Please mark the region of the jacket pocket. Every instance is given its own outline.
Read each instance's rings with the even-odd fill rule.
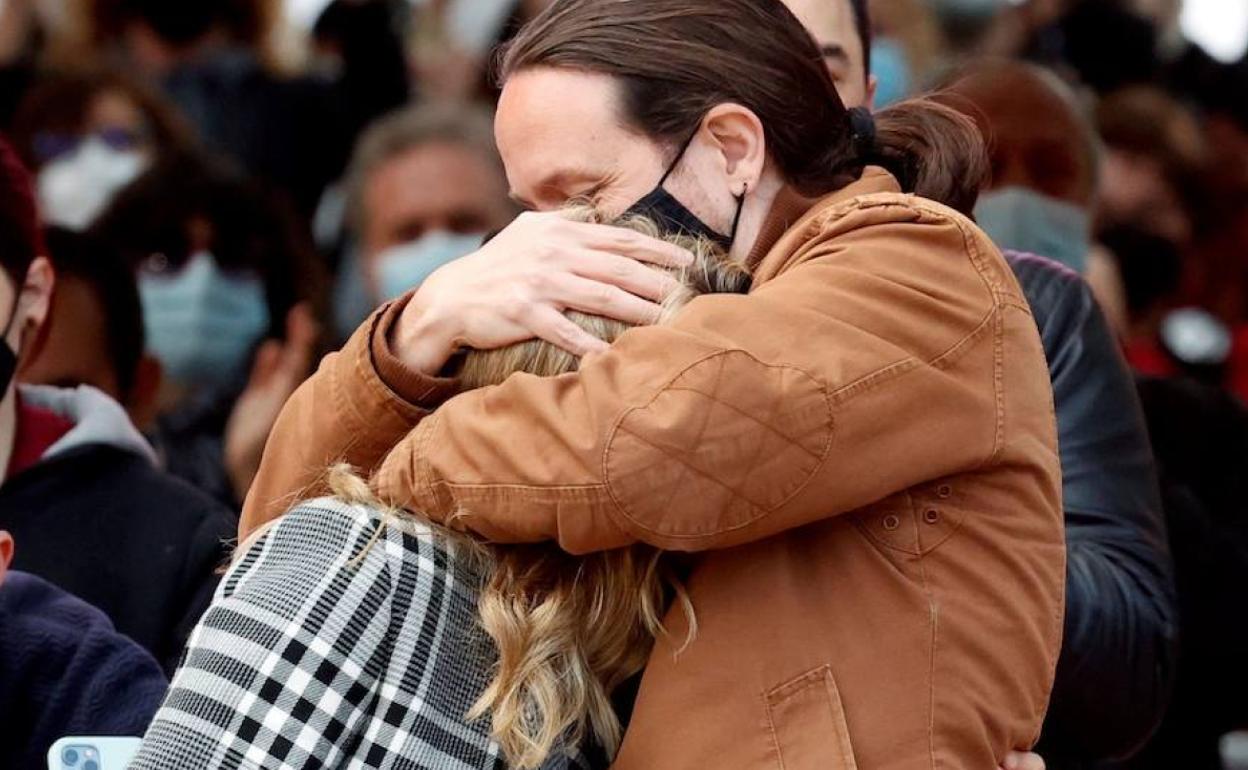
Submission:
[[[769,722],[777,752],[779,770],[857,770],[844,709],[830,667],[822,666],[798,677],[768,692],[766,698]]]

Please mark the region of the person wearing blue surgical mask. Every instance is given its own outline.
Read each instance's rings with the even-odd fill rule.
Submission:
[[[358,143],[347,177],[348,214],[355,244],[339,277],[336,305],[337,325],[345,331],[353,330],[374,307],[419,286],[427,277],[443,265],[478,249],[487,234],[506,225],[518,211],[509,199],[506,179],[494,144],[491,115],[484,109],[462,106],[423,106],[403,109],[379,120],[366,131]]]
[[[994,137],[990,145],[992,172],[990,187],[982,193],[974,212],[977,223],[1004,249],[1041,255],[1058,261],[1077,273],[1085,274],[1094,255],[1091,216],[1098,182],[1099,140],[1089,117],[1084,114],[1074,93],[1053,74],[1028,63],[990,60],[970,64],[951,78],[943,97],[976,119],[987,136]]]
[[[188,390],[227,390],[244,375],[253,350],[270,328],[271,319],[263,282],[259,273],[251,269],[223,267],[222,262],[209,249],[200,249],[186,257],[185,261],[174,264],[164,252],[151,255],[140,271],[140,294],[145,318],[148,345],[160,361],[169,380]]]
[[[269,428],[285,396],[307,375],[319,332],[310,310],[316,303],[320,267],[287,207],[223,161],[193,153],[175,153],[164,159],[119,194],[92,231],[127,257],[137,273],[148,351],[164,369],[157,422],[148,428],[170,471],[185,478],[233,506],[245,494]]]

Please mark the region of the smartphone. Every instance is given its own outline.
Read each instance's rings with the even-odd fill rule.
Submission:
[[[142,740],[135,737],[96,737],[64,737],[55,742],[48,751],[48,770],[124,770],[139,750]]]

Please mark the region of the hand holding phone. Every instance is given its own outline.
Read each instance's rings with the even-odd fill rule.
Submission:
[[[142,740],[134,737],[87,737],[72,736],[62,738],[55,742],[48,751],[48,770],[124,770],[139,750]]]

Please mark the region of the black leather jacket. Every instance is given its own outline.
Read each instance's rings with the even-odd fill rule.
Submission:
[[[1127,755],[1142,745],[1159,723],[1170,695],[1177,649],[1177,614],[1172,565],[1151,449],[1135,385],[1115,339],[1087,284],[1079,276],[1048,260],[1026,255],[1006,254],[1035,314],[1049,363],[1058,420],[1068,555],[1065,632],[1052,700],[1040,748],[1051,768],[1066,768]]]

